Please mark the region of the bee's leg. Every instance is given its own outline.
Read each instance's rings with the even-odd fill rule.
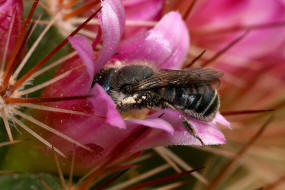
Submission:
[[[195,138],[199,140],[202,146],[205,146],[204,142],[202,140],[198,135],[191,124],[187,119],[187,118],[183,116],[184,117],[182,122],[183,122],[184,125],[188,132],[191,132],[189,133],[195,137]]]
[[[167,102],[163,103],[165,104],[165,106],[178,112],[183,117],[183,121],[182,121],[187,131],[198,140],[199,140],[202,146],[206,145],[204,143],[195,130],[189,121],[184,115],[180,113],[179,109],[178,109],[173,105]]]

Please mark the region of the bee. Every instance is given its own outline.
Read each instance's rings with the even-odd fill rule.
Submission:
[[[201,139],[197,134],[185,116],[189,116],[202,121],[211,121],[215,116],[219,108],[219,97],[216,89],[218,88],[220,82],[219,78],[222,77],[223,73],[218,71],[207,68],[196,68],[179,70],[157,69],[149,65],[143,64],[129,64],[131,65],[119,66],[109,66],[104,68],[95,75],[92,86],[96,83],[100,84],[111,97],[115,103],[117,109],[121,112],[137,109],[154,109],[158,108],[163,109],[169,108],[180,113],[183,118],[182,122],[188,131],[204,145],[203,141]]]

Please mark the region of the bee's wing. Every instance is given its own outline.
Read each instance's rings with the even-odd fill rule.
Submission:
[[[214,88],[217,88],[219,85],[219,78],[223,76],[223,72],[214,70],[207,68],[192,68],[194,69],[174,70],[160,70],[156,72],[150,77],[146,79],[140,81],[135,85],[132,86],[132,89],[135,91],[147,90],[155,88],[159,88],[169,86],[177,86],[186,87],[190,85],[195,85],[199,86],[199,84],[204,85],[210,85]]]

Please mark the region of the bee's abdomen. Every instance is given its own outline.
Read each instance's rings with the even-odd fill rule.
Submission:
[[[187,114],[191,116],[200,120],[212,120],[215,115],[218,109],[219,105],[219,99],[216,90],[214,90],[209,87],[206,86],[200,89],[196,88],[185,88],[171,87],[161,88],[159,91],[160,96],[161,96],[170,103]]]

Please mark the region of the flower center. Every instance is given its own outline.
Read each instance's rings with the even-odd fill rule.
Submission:
[[[14,91],[10,91],[9,89],[9,85],[13,85],[15,82],[14,78],[12,77],[10,78],[8,87],[5,89],[3,89],[3,71],[1,75],[0,73],[0,85],[1,83],[0,90],[1,88],[0,95],[0,110],[2,113],[2,115],[4,111],[7,118],[8,118],[13,115],[13,109],[17,109],[18,106],[16,104],[10,103],[7,100],[7,98],[12,97],[12,98],[16,98],[21,97],[21,96],[18,89]]]

